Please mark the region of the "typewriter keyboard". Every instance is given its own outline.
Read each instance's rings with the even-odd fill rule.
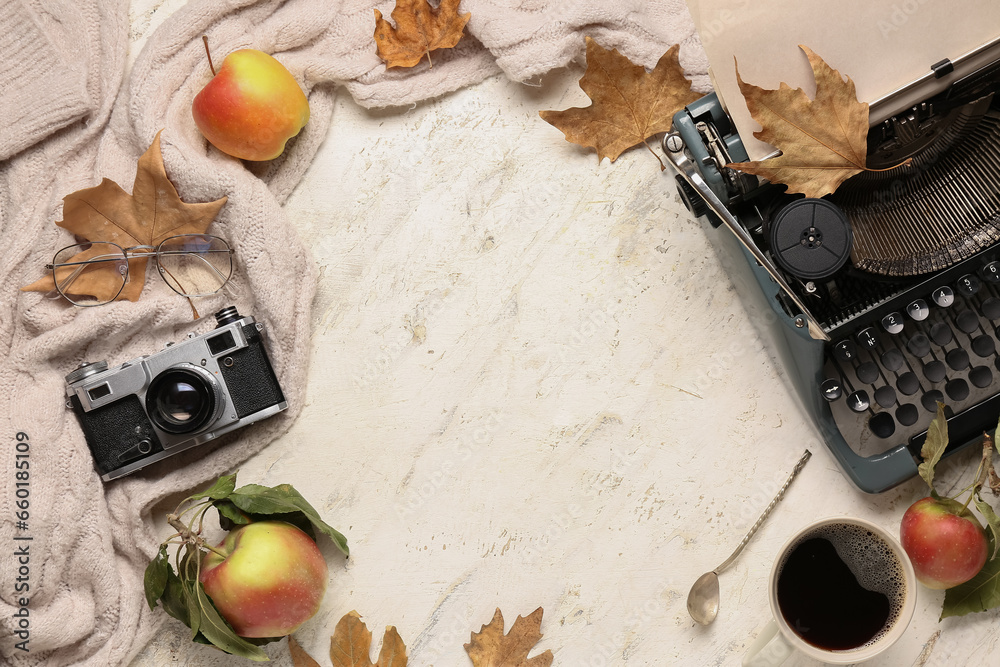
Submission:
[[[996,425],[1000,406],[1000,262],[990,262],[980,272],[961,275],[954,282],[936,285],[927,294],[913,294],[848,335],[832,341],[826,349],[825,378],[819,390],[830,403],[834,418],[844,437],[862,455],[869,456],[904,443],[917,452],[939,401],[946,404],[951,442],[959,444]]]

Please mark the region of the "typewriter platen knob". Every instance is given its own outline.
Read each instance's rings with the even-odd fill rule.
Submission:
[[[677,191],[680,198],[685,207],[696,217],[700,217],[704,215],[708,212],[708,205],[688,182],[679,174],[675,176],[677,185]]]

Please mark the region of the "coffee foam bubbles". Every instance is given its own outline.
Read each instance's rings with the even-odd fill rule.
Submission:
[[[785,551],[779,572],[779,578],[789,555],[801,544],[809,539],[822,538],[831,543],[841,560],[845,563],[860,585],[867,590],[887,596],[890,606],[889,616],[883,628],[864,644],[842,652],[857,651],[878,643],[896,624],[901,615],[908,592],[904,568],[893,548],[880,536],[864,526],[844,523],[838,523],[821,526],[801,536]]]

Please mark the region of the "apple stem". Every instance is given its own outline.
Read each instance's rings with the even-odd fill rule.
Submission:
[[[962,513],[966,512],[975,494],[974,488],[970,493],[962,508]]]
[[[203,35],[203,41],[205,49],[213,76],[217,75],[213,64],[209,48],[207,35]]]

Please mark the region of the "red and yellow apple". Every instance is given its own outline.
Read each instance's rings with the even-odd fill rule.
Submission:
[[[987,560],[988,542],[981,524],[972,512],[953,499],[926,497],[916,502],[907,509],[901,521],[900,532],[901,543],[911,562],[918,580],[930,589],[946,589],[964,583],[978,574]]]
[[[309,118],[309,105],[305,95],[294,78],[282,64],[270,55],[254,49],[244,49],[230,53],[224,60],[217,73],[193,100],[192,111],[196,125],[209,142],[221,151],[242,159],[258,161],[274,159],[282,153],[288,139],[298,134]]]
[[[290,634],[318,611],[328,580],[327,564],[315,542],[308,534],[288,523],[271,520],[251,523],[233,530],[216,548],[221,553],[209,552],[203,560],[200,578],[206,592],[219,612],[230,624],[238,635],[250,638],[280,637]]]

